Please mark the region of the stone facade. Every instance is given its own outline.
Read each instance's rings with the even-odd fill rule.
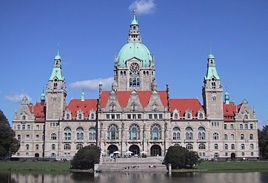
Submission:
[[[155,78],[155,69],[154,60],[148,48],[142,43],[138,23],[135,16],[130,26],[128,41],[121,49],[115,61],[114,70],[114,82],[110,91],[103,91],[100,84],[98,99],[85,99],[82,93],[81,99],[73,99],[66,105],[67,92],[65,86],[65,81],[62,71],[61,58],[58,53],[54,60],[54,66],[47,85],[46,93],[41,95],[41,101],[34,105],[29,103],[25,97],[22,102],[21,107],[15,114],[13,122],[13,128],[21,144],[19,151],[13,156],[20,157],[42,157],[60,159],[72,159],[77,150],[87,145],[95,144],[101,147],[103,154],[110,154],[116,151],[123,157],[129,151],[139,155],[145,154],[149,156],[163,156],[171,145],[179,145],[198,152],[199,156],[204,159],[225,158],[223,159],[240,158],[258,159],[258,150],[257,119],[255,113],[250,107],[246,100],[237,105],[231,101],[228,93],[223,94],[223,87],[216,69],[215,58],[211,53],[208,57],[207,70],[205,75],[203,89],[203,105],[196,99],[170,99],[168,86],[163,90],[158,90]]]

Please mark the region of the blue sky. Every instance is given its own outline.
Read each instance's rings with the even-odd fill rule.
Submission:
[[[97,98],[97,92],[94,84],[101,79],[108,84],[113,74],[113,64],[115,56],[126,41],[130,22],[132,18],[131,7],[137,5],[137,16],[140,26],[143,43],[148,47],[155,58],[156,68],[156,75],[159,89],[164,89],[167,82],[170,86],[171,97],[178,98],[197,98],[202,102],[201,90],[206,69],[207,56],[211,49],[216,58],[217,69],[222,81],[225,91],[229,92],[232,100],[239,104],[245,98],[255,110],[261,126],[268,123],[268,82],[267,77],[268,59],[268,0],[262,0],[162,0],[143,0],[139,1],[125,0],[51,0],[45,1],[37,0],[0,0],[0,60],[1,64],[0,81],[0,107],[12,122],[14,112],[19,108],[18,98],[22,95],[28,95],[33,103],[37,101],[51,73],[53,65],[53,59],[59,47],[62,58],[64,76],[67,83],[68,101],[72,98],[79,98],[82,90],[84,90],[87,98]],[[84,81],[91,83],[93,87],[85,89],[71,87],[71,82]]]

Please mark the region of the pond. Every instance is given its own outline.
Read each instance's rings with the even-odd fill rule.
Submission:
[[[95,177],[86,173],[55,174],[49,174],[27,173],[0,173],[0,182],[3,183],[87,183],[91,182],[98,183],[158,183],[176,183],[180,182],[185,183],[267,183],[268,177],[268,173],[251,172],[249,173],[180,173],[174,174],[173,173],[171,177],[164,173],[102,173]]]

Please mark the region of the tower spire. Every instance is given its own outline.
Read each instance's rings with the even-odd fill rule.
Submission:
[[[128,38],[128,42],[131,43],[139,43],[141,42],[141,38],[139,30],[139,26],[135,13],[135,9],[133,12],[133,17],[132,21],[130,25],[130,28]]]

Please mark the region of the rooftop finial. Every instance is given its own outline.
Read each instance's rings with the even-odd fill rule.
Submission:
[[[138,25],[138,22],[136,18],[136,10],[134,8],[133,13],[133,19],[131,23],[131,25]]]
[[[85,93],[83,91],[81,94],[81,101],[85,101]]]

